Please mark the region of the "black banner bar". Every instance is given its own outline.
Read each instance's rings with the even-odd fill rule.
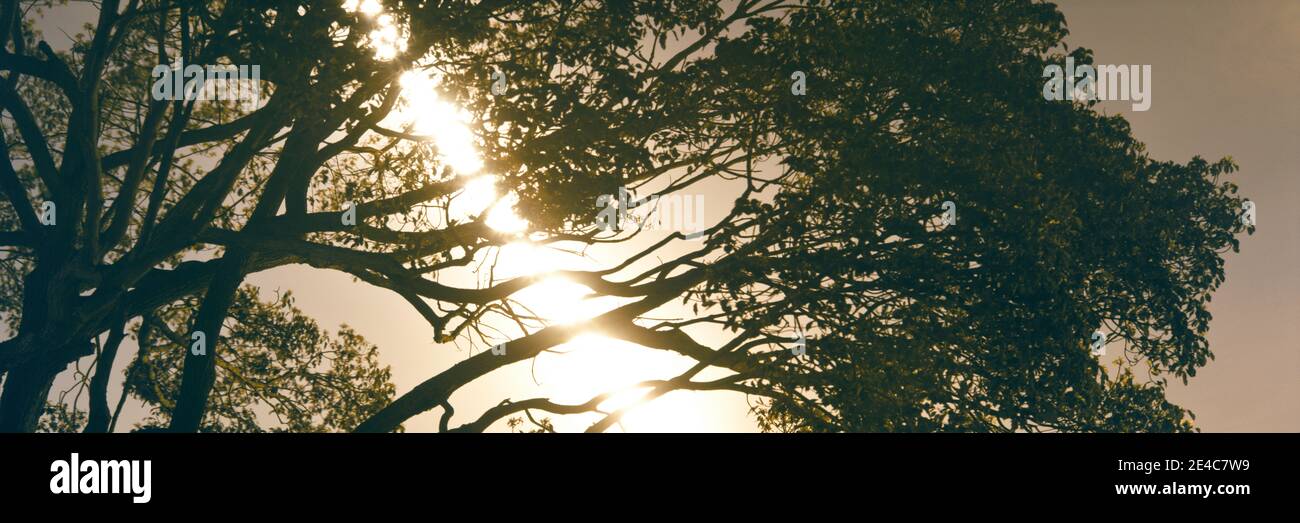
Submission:
[[[292,506],[318,510],[369,505],[379,498],[391,507],[427,505],[435,494],[440,503],[464,503],[508,492],[513,500],[543,501],[554,496],[606,497],[679,495],[686,492],[731,493],[756,503],[768,496],[809,496],[825,502],[842,500],[898,502],[951,500],[1020,507],[1080,502],[1189,508],[1213,505],[1247,506],[1284,503],[1296,497],[1297,436],[1290,434],[1100,435],[620,435],[335,435],[267,434],[179,435],[175,434],[89,435],[0,435],[6,457],[0,497],[7,506],[96,506],[127,514],[203,503],[216,512],[255,506]]]

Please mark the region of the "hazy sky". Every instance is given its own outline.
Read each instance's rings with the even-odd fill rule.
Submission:
[[[1295,85],[1300,78],[1300,2],[1282,0],[1241,2],[1172,0],[1162,1],[1059,1],[1071,31],[1067,44],[1094,49],[1097,64],[1152,65],[1152,104],[1149,111],[1133,113],[1127,101],[1102,105],[1109,114],[1123,113],[1155,159],[1185,162],[1197,154],[1209,160],[1231,155],[1242,169],[1230,179],[1240,185],[1242,193],[1257,203],[1257,234],[1242,238],[1242,253],[1227,255],[1227,279],[1210,304],[1214,317],[1208,339],[1216,358],[1185,386],[1173,385],[1171,400],[1197,413],[1197,425],[1206,431],[1300,431],[1300,279],[1295,272],[1300,263],[1297,166],[1300,162],[1300,106]],[[382,349],[384,363],[391,365],[399,394],[469,354],[432,343],[432,329],[405,302],[388,291],[354,283],[342,273],[287,267],[254,275],[249,281],[266,289],[291,289],[298,298],[297,305],[331,331],[345,322]],[[558,395],[557,401],[579,401],[614,384],[663,375],[641,376],[638,371],[671,369],[683,363],[664,353],[589,339],[575,354],[545,354],[533,365],[519,363],[466,387],[451,398],[458,411],[454,424],[466,422],[507,396],[517,400],[536,395]],[[627,430],[755,430],[743,397],[729,393],[673,393],[639,410],[624,422]],[[61,14],[40,24],[53,44],[61,39],[56,28],[75,33],[84,18]],[[433,429],[435,418],[427,413],[406,424],[408,431]],[[135,346],[124,346],[116,371],[127,365]],[[561,429],[580,429],[593,419],[589,417],[561,425]],[[710,206],[707,213],[712,220],[725,210]],[[115,403],[120,384],[110,389],[110,404]],[[564,372],[566,368],[582,368],[584,377]],[[70,378],[64,373],[55,388],[66,387]],[[73,4],[68,10],[84,10],[86,6]]]
[[[1122,113],[1132,124],[1133,133],[1156,159],[1184,162],[1196,155],[1212,160],[1231,155],[1241,168],[1231,178],[1257,206],[1257,232],[1242,239],[1242,252],[1226,256],[1226,281],[1210,303],[1213,319],[1208,338],[1215,357],[1187,386],[1172,386],[1171,399],[1197,414],[1197,425],[1207,431],[1300,431],[1300,253],[1300,102],[1296,85],[1300,78],[1300,2],[1289,0],[1254,0],[1247,2],[1174,0],[1119,1],[1059,1],[1071,31],[1066,43],[1092,49],[1097,64],[1148,64],[1152,66],[1152,105],[1147,112],[1132,112],[1127,101],[1103,104],[1110,114]]]

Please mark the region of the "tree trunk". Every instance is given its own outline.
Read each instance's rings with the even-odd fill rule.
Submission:
[[[45,408],[48,395],[53,382],[58,373],[65,369],[67,364],[51,363],[41,358],[18,366],[10,370],[0,397],[0,432],[34,432]]]
[[[197,432],[200,428],[205,413],[209,395],[215,382],[217,352],[222,325],[239,285],[243,280],[245,263],[249,257],[241,250],[227,253],[217,274],[213,279],[193,323],[193,332],[204,332],[206,344],[204,354],[195,354],[192,347],[187,347],[183,365],[181,386],[169,427],[172,432]]]
[[[100,354],[95,367],[95,372],[90,382],[89,389],[89,395],[90,407],[87,425],[83,432],[89,433],[101,433],[109,431],[110,413],[107,397],[107,391],[114,362],[120,345],[125,335],[125,324],[121,324],[110,335]]]

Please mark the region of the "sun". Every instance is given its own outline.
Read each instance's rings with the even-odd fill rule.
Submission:
[[[471,125],[474,121],[468,112],[452,103],[441,99],[436,88],[438,82],[425,71],[408,71],[399,79],[402,89],[401,102],[396,110],[385,119],[385,124],[405,129],[409,128],[413,134],[428,137],[436,148],[438,159],[459,175],[476,175],[483,169],[484,163],[480,157]],[[498,232],[521,233],[528,229],[528,222],[517,215],[513,209],[519,198],[513,193],[501,195],[497,188],[499,177],[491,174],[478,174],[450,201],[449,212],[452,220],[463,221],[473,220],[486,213],[486,224]]]
[[[582,404],[601,394],[608,394],[608,398],[598,406],[600,413],[564,417],[553,420],[560,431],[582,431],[608,414],[625,409],[621,422],[613,426],[609,431],[652,432],[697,430],[710,424],[707,413],[699,409],[697,393],[674,393],[649,401],[643,401],[651,388],[638,386],[642,381],[667,379],[691,367],[695,361],[675,353],[648,349],[625,341],[597,334],[584,334],[537,357],[536,370],[539,392],[560,404]]]
[[[538,356],[536,363],[540,392],[560,403],[584,403],[599,394],[610,394],[598,407],[605,413],[628,409],[621,423],[610,430],[649,431],[691,430],[710,424],[689,394],[670,394],[647,402],[643,401],[650,389],[635,385],[646,380],[668,379],[688,368],[694,361],[672,352],[651,349],[590,332]],[[435,146],[439,160],[459,174],[474,177],[450,199],[447,210],[450,219],[462,222],[482,217],[493,230],[519,234],[527,231],[530,224],[515,213],[518,195],[499,191],[499,176],[482,172],[484,164],[478,153],[471,114],[438,96],[438,81],[424,71],[408,71],[401,76],[402,98],[397,109],[384,121],[389,125],[428,138]],[[548,277],[511,296],[535,321],[550,325],[564,325],[584,321],[618,306],[623,299],[595,296],[589,287],[561,277]],[[530,243],[522,240],[501,247],[493,273],[498,280],[509,277],[532,276],[563,269],[594,270],[592,260],[554,248]],[[554,423],[563,431],[582,431],[604,414],[591,415],[558,417]]]
[[[599,413],[552,417],[557,430],[568,432],[583,431],[606,414],[626,409],[621,421],[609,430],[636,432],[717,430],[718,419],[700,406],[698,393],[672,393],[643,402],[651,388],[637,385],[645,381],[669,379],[692,367],[694,360],[673,352],[653,349],[594,332],[587,332],[538,355],[530,372],[535,382],[515,384],[524,388],[536,388],[527,395],[549,398],[560,404],[582,404],[599,395],[609,396],[598,405]],[[587,286],[560,276],[549,276],[510,297],[519,305],[515,312],[531,316],[538,325],[570,325],[590,319],[626,303],[629,299],[597,295]],[[510,260],[507,266],[498,267],[496,275],[503,279],[540,275],[592,262],[567,251],[523,242],[503,246],[502,262]]]
[[[534,312],[537,316],[551,324],[565,325],[588,319],[612,307],[608,298],[594,298],[591,289],[585,286],[560,277],[551,277],[532,285],[516,294],[514,298]]]
[[[426,71],[417,70],[404,72],[399,81],[402,91],[400,108],[388,117],[403,126],[409,126],[415,134],[431,137],[441,161],[452,167],[458,174],[474,174],[479,172],[483,166],[471,127],[472,117],[469,112],[453,103],[441,99],[437,90],[438,82]]]
[[[528,230],[529,223],[515,213],[514,208],[519,199],[512,193],[500,197],[497,188],[498,178],[494,175],[481,175],[474,178],[457,194],[452,197],[448,209],[451,219],[464,222],[475,219],[486,213],[485,223],[491,228],[500,232],[511,233],[521,233]]]

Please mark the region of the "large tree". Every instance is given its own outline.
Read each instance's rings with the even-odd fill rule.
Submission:
[[[133,332],[140,346],[126,389],[156,406],[151,424],[179,431],[259,429],[258,411],[272,410],[286,430],[392,431],[416,414],[442,408],[442,430],[484,430],[501,419],[596,412],[605,398],[565,405],[546,398],[508,400],[452,426],[451,394],[481,377],[593,331],[698,362],[685,372],[646,383],[648,401],[674,390],[727,390],[762,398],[754,411],[765,430],[826,431],[1189,430],[1189,413],[1165,400],[1167,378],[1187,379],[1208,361],[1209,294],[1223,281],[1223,255],[1244,229],[1230,160],[1177,163],[1150,159],[1122,117],[1099,114],[1091,104],[1043,99],[1043,68],[1067,57],[1090,64],[1090,51],[1065,47],[1065,20],[1054,5],[1016,0],[989,2],[740,0],[726,5],[666,0],[627,2],[246,2],[105,0],[95,22],[68,52],[55,52],[33,32],[34,2],[6,1],[0,14],[2,138],[3,307],[12,335],[0,344],[0,431],[35,430],[56,375],[90,354],[88,431],[112,426],[105,389],[119,343]],[[249,274],[291,264],[341,271],[402,298],[431,324],[440,343],[469,339],[506,346],[503,354],[485,350],[439,372],[395,399],[369,344],[347,329],[332,339],[283,298],[269,300],[244,283]],[[472,178],[440,141],[417,126],[390,124],[412,99],[412,72],[429,79],[439,98],[463,109],[483,173],[495,175],[528,230],[512,233],[489,225],[489,212],[458,220],[448,210]],[[701,240],[601,219],[598,203],[625,187],[662,196],[686,194],[715,181],[738,188],[721,219],[708,224]],[[443,275],[490,258],[510,243],[621,248],[622,260],[607,267],[453,285]],[[261,64],[261,103],[156,99],[151,92],[154,65]],[[550,276],[563,276],[621,304],[575,324],[549,324],[517,306],[515,296]],[[1098,329],[1124,357],[1109,362],[1089,352]],[[47,426],[78,427],[84,422],[61,404]],[[590,429],[605,430],[624,413],[605,413]],[[323,418],[313,405],[336,405]]]

